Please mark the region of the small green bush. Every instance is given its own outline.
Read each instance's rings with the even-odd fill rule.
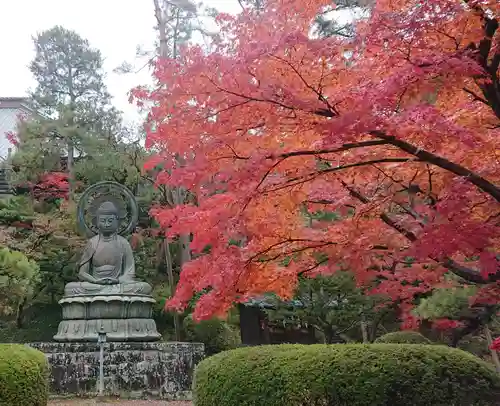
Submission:
[[[485,406],[500,405],[500,377],[489,365],[474,356],[463,351],[443,346],[392,344],[339,344],[335,345],[283,345],[240,348],[215,355],[204,360],[196,367],[194,385],[194,405],[199,406],[415,406]]]
[[[405,344],[432,344],[432,342],[420,333],[413,331],[400,331],[388,333],[376,339],[374,343],[382,343]]]
[[[46,406],[48,401],[48,364],[45,355],[41,352],[23,345],[13,344],[0,344],[0,406]]]
[[[222,320],[216,319],[205,320],[197,323],[192,320],[191,316],[189,316],[184,319],[183,324],[186,340],[193,342],[202,342],[205,347],[205,354],[208,356],[224,351],[236,348],[241,344],[240,334],[239,330],[230,324]]]

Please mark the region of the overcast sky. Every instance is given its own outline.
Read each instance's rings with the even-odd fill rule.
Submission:
[[[149,82],[150,74],[146,69],[138,74],[119,75],[111,72],[124,61],[134,62],[137,44],[150,49],[155,39],[154,26],[153,0],[21,0],[8,2],[8,7],[3,7],[0,17],[0,53],[2,60],[0,67],[0,97],[26,96],[26,90],[35,84],[27,67],[34,56],[32,36],[38,32],[59,25],[74,30],[89,41],[92,47],[99,48],[105,59],[105,67],[107,74],[106,82],[108,89],[114,97],[114,105],[124,112],[127,121],[137,121],[139,118],[134,107],[128,104],[127,92],[136,85]],[[205,4],[216,8],[221,11],[233,13],[239,10],[238,0],[206,0]]]

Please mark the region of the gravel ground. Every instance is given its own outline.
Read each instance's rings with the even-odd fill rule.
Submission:
[[[169,401],[147,400],[121,400],[117,399],[111,400],[100,401],[93,399],[76,399],[72,400],[66,400],[50,401],[48,406],[114,406],[182,406],[192,406],[192,402],[188,401],[175,401],[167,402]]]

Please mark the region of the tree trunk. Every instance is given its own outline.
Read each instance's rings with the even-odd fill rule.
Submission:
[[[159,37],[160,41],[159,52],[160,57],[164,58],[168,57],[168,45],[167,30],[165,21],[162,10],[159,3],[159,0],[153,0],[155,12],[155,16],[158,24]]]
[[[27,302],[27,298],[25,296],[22,301],[19,303],[17,311],[16,320],[16,325],[18,329],[24,328],[23,327],[24,313],[24,309]]]
[[[334,335],[334,329],[329,326],[325,328],[324,329],[323,331],[325,339],[325,344],[332,344]]]
[[[500,373],[500,362],[498,354],[496,350],[494,350],[490,349],[491,354],[493,362],[498,373]],[[493,340],[492,337],[491,332],[488,326],[489,325],[485,325],[484,330],[487,341],[488,349],[491,345]]]
[[[70,95],[70,108],[69,127],[69,131],[66,135],[67,139],[67,162],[68,184],[69,189],[68,192],[68,197],[70,202],[74,202],[74,180],[75,182],[74,173],[74,138],[72,138],[76,135],[75,124],[75,105],[77,97],[74,93],[73,84],[73,71],[71,66],[68,66],[69,71],[68,82],[68,87]]]
[[[183,234],[179,236],[179,246],[181,250],[180,255],[180,262],[181,266],[191,260],[190,243],[190,235],[188,234]]]
[[[184,264],[191,260],[190,244],[190,240],[191,236],[188,234],[179,235],[179,240],[178,238],[180,253],[180,263],[181,269]],[[187,191],[181,187],[171,188],[172,201],[172,205],[175,206],[185,204],[187,196]]]
[[[70,202],[71,201],[73,201],[74,195],[74,145],[71,136],[69,136],[67,143],[68,154],[67,158],[67,162],[68,182],[69,188],[68,193]]]
[[[370,342],[369,337],[367,324],[365,315],[363,314],[362,313],[361,318],[360,326],[361,330],[363,343],[368,343]]]
[[[164,247],[165,259],[167,270],[167,274],[172,294],[174,294],[175,290],[175,283],[173,273],[173,263],[170,251],[169,243],[167,238],[165,238],[164,243]],[[177,312],[173,312],[174,325],[175,339],[177,341],[182,341],[181,329],[180,322],[179,314]]]

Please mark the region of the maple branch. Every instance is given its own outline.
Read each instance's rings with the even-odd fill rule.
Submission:
[[[369,146],[386,145],[390,143],[384,140],[369,140],[365,141],[353,143],[348,143],[344,144],[340,147],[331,149],[309,150],[301,150],[279,154],[280,155],[268,155],[266,159],[285,158],[298,156],[317,155],[342,152],[352,149],[361,148]]]
[[[220,114],[224,112],[228,111],[234,108],[239,107],[251,102],[253,100],[248,99],[243,101],[219,110],[214,113],[208,115],[203,118],[204,119],[209,119],[215,117]]]
[[[489,102],[485,99],[481,97],[471,90],[465,87],[463,89],[464,91],[472,96],[473,96],[474,100],[479,101],[488,106],[489,108],[490,106]]]
[[[492,59],[492,61],[490,65],[490,71],[492,74],[495,73],[495,75],[500,66],[500,48],[495,54]]]
[[[451,272],[469,282],[479,284],[484,284],[500,280],[500,272],[489,276],[488,278],[484,278],[480,273],[473,269],[461,265],[450,258],[446,258],[442,261],[438,259],[429,257],[434,261],[440,264]],[[414,242],[418,239],[416,235],[399,224],[386,213],[382,213],[380,217],[382,221],[408,239],[409,241]],[[342,185],[348,190],[351,195],[359,200],[363,203],[366,204],[370,203],[370,200],[358,191],[341,180]]]
[[[240,98],[246,99],[249,101],[264,103],[270,103],[278,106],[286,110],[290,110],[291,112],[300,111],[311,113],[324,117],[332,118],[336,116],[336,114],[329,110],[320,108],[311,111],[296,107],[287,105],[277,100],[256,97],[243,94],[223,88],[216,83],[213,79],[205,75],[202,75],[211,82],[214,87],[221,92],[224,92]]]
[[[489,70],[487,65],[488,61],[488,57],[490,53],[492,46],[492,40],[499,26],[498,20],[494,18],[488,18],[483,12],[484,32],[484,37],[479,43],[479,47],[480,61],[482,66]]]
[[[391,145],[395,146],[404,151],[412,155],[417,157],[421,160],[430,163],[455,174],[455,175],[463,177],[483,191],[490,195],[500,203],[500,188],[496,186],[484,178],[464,167],[423,149],[417,147],[407,142],[388,135],[382,131],[376,130],[374,131],[370,131],[370,134],[386,141]]]
[[[477,56],[476,60],[486,73],[480,77],[485,77],[489,80],[479,83],[476,79],[476,83],[481,90],[485,98],[488,102],[495,115],[500,119],[500,98],[499,79],[497,73],[498,68],[500,65],[500,51],[497,46],[495,53],[491,58],[491,63],[488,65],[489,57],[493,43],[493,39],[500,26],[498,18],[490,17],[480,5],[470,0],[464,0],[481,19],[483,23],[483,37],[479,42],[478,46],[474,43],[470,44],[466,49],[474,51]]]
[[[325,259],[318,262],[314,265],[302,271],[298,272],[297,276],[299,277],[302,276],[315,269],[327,262],[328,262],[328,259]]]
[[[379,171],[383,176],[389,179],[393,182],[404,187],[400,192],[407,192],[410,199],[410,207],[404,205],[398,202],[394,202],[394,204],[404,210],[408,214],[418,221],[421,226],[425,225],[425,221],[413,210],[413,206],[411,202],[411,196],[420,193],[426,197],[429,201],[429,207],[433,207],[437,201],[437,197],[433,196],[432,188],[432,173],[428,164],[426,166],[428,177],[429,191],[425,191],[421,189],[419,185],[413,184],[414,178],[411,181],[408,186],[401,180],[396,179],[392,175],[387,173],[382,169],[375,165],[372,166]]]
[[[217,88],[219,91],[227,93],[240,98],[247,99],[247,101],[270,103],[291,111],[300,110],[294,107],[286,105],[276,100],[262,98],[258,98],[253,96],[250,96],[239,93],[223,88],[217,84],[214,80],[206,75],[202,75],[206,78],[211,82],[213,86]]]
[[[233,155],[233,156],[229,158],[243,159],[241,160],[249,159],[248,157],[244,157],[239,155],[234,149],[232,146],[226,143],[224,144],[232,151]],[[228,158],[226,157],[221,157],[221,159],[224,158]]]
[[[261,192],[264,193],[268,193],[305,183],[309,181],[313,180],[322,174],[329,173],[351,168],[364,166],[371,165],[379,163],[394,163],[407,162],[411,161],[418,162],[415,158],[382,158],[373,160],[354,163],[327,169],[317,171],[306,174],[305,175],[289,179],[284,185],[278,186],[270,189],[266,189]]]
[[[455,49],[458,50],[459,50],[460,46],[460,40],[456,37],[449,34],[444,31],[439,29],[435,29],[436,32],[442,35],[443,35],[449,39],[451,39],[455,44]]]
[[[242,9],[242,11],[246,11],[246,9],[242,2],[242,0],[237,0],[238,2],[238,3]]]
[[[336,244],[335,242],[325,241],[304,240],[296,239],[292,239],[290,240],[281,242],[281,243],[274,244],[269,247],[263,251],[253,255],[250,259],[246,261],[248,265],[254,259],[270,251],[280,245],[285,244],[291,242],[301,242],[299,241],[316,242],[320,244],[315,245],[305,246],[280,253],[274,256],[275,257],[268,258],[264,260],[258,262],[266,262],[273,261],[283,256],[287,256],[293,254],[306,251],[306,250],[313,249],[321,248],[332,245]]]
[[[385,145],[390,144],[386,141],[382,140],[370,140],[366,141],[352,143],[344,143],[341,147],[335,148],[330,148],[315,150],[299,150],[278,154],[270,154],[264,157],[269,160],[284,158],[285,159],[290,157],[303,156],[317,156],[325,154],[335,153],[342,152],[352,149],[361,148],[371,146]],[[230,146],[226,144],[232,151],[234,155],[229,157],[222,157],[218,159],[229,158],[245,160],[248,160],[252,157],[246,156],[242,156],[236,153]]]
[[[272,244],[266,248],[266,249],[255,254],[246,261],[247,263],[248,264],[256,258],[260,256],[281,245],[289,243],[298,242],[314,242],[323,243],[326,241],[317,241],[306,239],[288,239]]]
[[[308,89],[312,90],[318,97],[318,99],[324,103],[327,107],[329,112],[334,114],[332,115],[336,117],[339,113],[336,108],[332,105],[330,103],[320,91],[313,86],[308,83],[295,66],[290,62],[283,58],[271,54],[270,56],[284,63],[290,67],[293,71],[300,79]]]
[[[380,216],[381,220],[404,236],[409,240],[413,242],[417,240],[416,236],[412,231],[407,230],[396,221],[390,218],[387,213],[382,213]],[[348,185],[342,180],[340,180],[341,184],[348,190],[351,195],[363,203],[366,204],[370,203],[370,199],[366,197],[358,191],[352,187]]]
[[[255,189],[256,192],[270,174],[272,170],[276,168],[279,164],[289,157],[314,155],[315,156],[322,154],[336,153],[345,151],[351,149],[360,148],[368,146],[384,145],[388,143],[382,140],[370,140],[368,141],[353,143],[347,143],[338,148],[333,149],[311,150],[302,150],[279,154],[280,155],[273,154],[267,155],[264,159],[275,159],[279,158],[266,172],[259,182]],[[240,156],[230,147],[234,154],[231,158],[248,160],[251,157],[244,157]],[[243,206],[241,211],[245,211],[252,200],[252,196],[250,196]]]

